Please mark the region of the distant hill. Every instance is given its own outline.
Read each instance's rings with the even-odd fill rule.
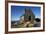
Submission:
[[[11,21],[11,24],[17,23],[21,22],[19,20],[17,21]]]

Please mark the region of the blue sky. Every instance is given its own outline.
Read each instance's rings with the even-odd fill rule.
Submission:
[[[40,14],[41,8],[40,7],[30,6],[11,6],[11,19],[12,21],[16,21],[20,19],[20,15],[21,16],[24,14],[25,8],[30,8],[34,14],[35,16],[35,18],[40,18]]]

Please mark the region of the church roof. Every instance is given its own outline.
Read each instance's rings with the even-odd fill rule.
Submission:
[[[30,8],[25,8],[25,12],[34,16],[34,14]],[[24,14],[21,16],[19,17],[25,16],[25,14]]]

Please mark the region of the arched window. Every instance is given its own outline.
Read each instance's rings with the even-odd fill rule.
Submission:
[[[29,21],[31,21],[31,16],[29,16]]]

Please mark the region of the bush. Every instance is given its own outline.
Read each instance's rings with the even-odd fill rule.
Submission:
[[[40,22],[40,19],[38,18],[34,19],[38,22]]]

